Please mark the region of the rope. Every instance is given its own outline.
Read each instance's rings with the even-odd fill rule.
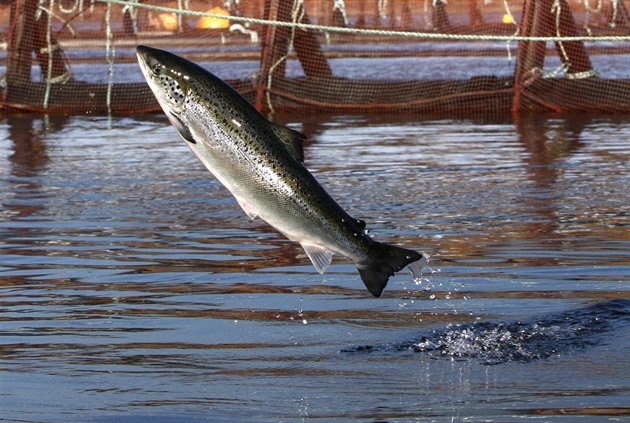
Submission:
[[[508,0],[504,0],[504,6],[506,14],[509,16],[510,20],[515,27],[515,32],[513,33],[513,37],[516,38],[520,32],[520,28],[516,21],[508,3]],[[506,43],[506,48],[508,60],[509,63],[512,63],[512,55],[510,43],[515,40],[507,40]]]
[[[63,13],[68,14],[70,14],[82,9],[82,0],[74,0],[74,4],[70,8],[66,8],[62,5],[63,1],[59,1],[57,5],[59,10]]]
[[[377,5],[380,18],[384,20],[385,19],[387,18],[387,10],[388,0],[378,0],[378,4]]]
[[[551,13],[555,13],[555,17],[556,35],[559,39],[561,36],[561,29],[560,31],[561,23],[561,13],[562,13],[560,0],[554,0],[554,2],[551,9]],[[567,70],[571,65],[570,59],[565,49],[562,40],[557,43],[561,52],[564,64]]]
[[[590,12],[598,14],[601,13],[603,4],[603,0],[597,0],[597,6],[596,8],[592,8],[590,4],[590,0],[583,0],[586,12]]]
[[[115,49],[113,45],[113,34],[111,26],[111,4],[108,3],[105,17],[106,25],[106,60],[108,64],[108,80],[106,96],[106,102],[108,114],[108,118],[111,118],[112,114],[112,108],[111,106],[113,81],[114,73]]]
[[[347,26],[348,24],[348,16],[346,7],[345,2],[345,0],[333,0],[333,11],[338,10],[342,15],[344,24]]]
[[[185,9],[184,8],[182,0],[178,0],[177,2],[178,6],[178,12],[176,13],[177,19],[177,29],[178,33],[182,33],[183,31],[183,19],[181,11]]]
[[[43,105],[44,109],[48,109],[52,82],[53,60],[52,36],[51,32],[52,18],[52,14],[47,12],[47,22],[46,37],[47,45],[49,52],[47,56],[48,62],[47,75],[45,76],[46,84],[46,88]],[[49,5],[50,10],[52,10],[54,5],[54,0],[50,0]]]
[[[609,26],[613,28],[616,27],[616,22],[619,9],[619,0],[612,0],[612,4],[613,10],[609,25]]]
[[[555,42],[584,41],[593,42],[630,41],[630,35],[614,35],[593,37],[589,36],[536,37],[531,35],[527,37],[511,35],[504,36],[500,35],[489,35],[455,34],[421,32],[372,29],[365,29],[340,27],[292,22],[276,21],[238,16],[227,16],[197,11],[187,10],[136,3],[132,1],[118,0],[94,0],[92,1],[146,9],[161,12],[173,13],[197,17],[209,17],[245,23],[281,27],[286,27],[326,32],[344,33],[398,37],[404,37],[420,39],[460,41],[464,40],[473,41],[508,41]]]

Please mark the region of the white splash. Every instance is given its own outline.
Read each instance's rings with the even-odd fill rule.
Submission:
[[[430,255],[426,253],[422,253],[422,258],[412,263],[407,266],[411,273],[412,274],[414,283],[418,286],[422,286],[422,290],[428,291],[432,289],[433,285],[430,279],[430,275],[434,273],[438,273],[440,269],[435,270],[429,266],[430,259]],[[424,275],[428,272],[427,276]]]

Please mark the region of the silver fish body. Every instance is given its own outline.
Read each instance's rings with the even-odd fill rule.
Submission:
[[[303,165],[303,135],[289,128],[271,123],[246,100],[226,83],[194,63],[164,51],[140,45],[137,50],[140,67],[150,87],[168,118],[194,153],[207,168],[233,195],[250,218],[259,217],[291,240],[300,243],[318,271],[322,274],[331,261],[334,253],[344,255],[355,263],[368,290],[375,296],[380,296],[390,276],[411,263],[421,259],[422,255],[414,251],[374,241],[365,231],[365,222],[353,218],[337,204]]]

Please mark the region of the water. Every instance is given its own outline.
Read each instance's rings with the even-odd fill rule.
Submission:
[[[357,80],[365,79],[387,81],[448,80],[459,81],[481,76],[494,76],[500,78],[513,78],[516,61],[514,52],[512,58],[504,57],[481,57],[477,56],[451,57],[423,57],[379,58],[337,58],[328,60],[335,77]],[[222,79],[252,80],[259,72],[260,62],[256,60],[223,61],[218,60],[199,63]],[[630,55],[614,54],[595,54],[590,57],[594,67],[603,79],[628,79],[630,75],[626,64],[630,59]],[[76,80],[93,83],[108,83],[110,77],[107,66],[97,66],[92,63],[76,63],[71,66]],[[142,83],[144,79],[136,62],[116,64],[111,78],[113,83]],[[546,75],[561,74],[562,63],[559,57],[548,57],[543,71]],[[287,60],[287,75],[294,78],[304,77],[305,74],[298,60]],[[35,66],[32,70],[31,80],[42,81],[40,69]]]
[[[628,419],[630,326],[630,179],[629,118],[605,116],[539,117],[422,120],[414,116],[347,116],[279,117],[308,135],[307,165],[326,188],[354,217],[365,219],[374,237],[431,254],[432,273],[425,271],[418,285],[408,272],[392,278],[381,299],[369,296],[352,264],[337,256],[325,275],[318,275],[300,248],[257,220],[250,221],[227,193],[198,162],[161,115],[128,118],[15,116],[0,120],[0,410],[4,421],[36,422],[369,421],[614,421]]]

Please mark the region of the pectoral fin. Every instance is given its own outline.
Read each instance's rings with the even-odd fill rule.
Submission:
[[[192,136],[192,135],[186,126],[182,123],[180,119],[172,113],[166,113],[167,116],[172,125],[173,125],[183,139],[193,144],[196,144],[196,142]]]
[[[316,269],[322,275],[332,260],[333,252],[322,247],[316,246],[315,245],[301,244],[304,250],[310,259],[312,263]]]

